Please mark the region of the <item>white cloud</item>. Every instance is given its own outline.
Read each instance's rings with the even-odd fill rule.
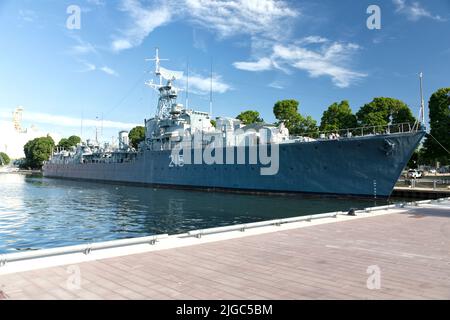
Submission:
[[[314,78],[322,76],[330,76],[334,84],[338,87],[344,88],[349,86],[353,83],[367,76],[367,74],[353,71],[347,66],[351,60],[355,52],[360,48],[358,45],[351,43],[346,44],[338,42],[328,44],[325,38],[321,38],[319,43],[325,43],[317,51],[297,44],[286,45],[280,44],[275,44],[272,49],[271,57],[263,58],[256,62],[234,62],[236,68],[252,71],[258,71],[276,68],[283,70],[285,66],[307,71],[310,76]]]
[[[300,40],[299,43],[304,44],[319,44],[324,43],[329,41],[329,40],[320,36],[309,36]]]
[[[275,45],[273,56],[275,60],[280,59],[282,63],[286,63],[295,68],[307,71],[311,77],[329,76],[337,87],[344,88],[349,86],[353,83],[367,76],[366,74],[354,71],[344,66],[351,58],[354,52],[359,49],[359,46],[354,44],[344,44],[336,42],[330,45],[322,47],[319,51],[315,51],[305,48],[297,46],[293,46]]]
[[[113,76],[117,76],[119,75],[116,71],[109,67],[108,66],[98,67],[94,64],[86,61],[79,61],[84,65],[84,69],[77,71],[83,73],[88,72],[99,71],[103,72],[108,75]]]
[[[207,52],[207,46],[205,41],[203,37],[199,35],[197,30],[194,27],[193,32],[193,44],[194,48],[196,48],[204,52]]]
[[[83,61],[82,60],[82,64],[86,67],[84,69],[77,71],[80,72],[82,72],[80,73],[95,71],[97,69],[95,65],[91,63]]]
[[[241,70],[252,71],[264,71],[269,70],[273,68],[273,64],[270,58],[265,57],[253,62],[234,62],[233,65],[236,68]]]
[[[367,76],[363,73],[351,70],[349,66],[352,57],[359,47],[355,44],[345,44],[331,41],[318,35],[312,35],[293,42],[290,32],[296,18],[300,16],[300,11],[289,2],[282,0],[170,0],[153,2],[149,3],[142,0],[121,0],[121,10],[127,13],[132,21],[128,28],[123,31],[121,37],[116,37],[112,43],[112,50],[119,51],[139,46],[154,29],[178,18],[182,18],[194,25],[213,31],[220,37],[229,37],[237,35],[248,35],[251,46],[253,61],[237,61],[232,64],[237,69],[251,71],[260,71],[278,69],[288,73],[295,69],[306,70],[311,77],[329,76],[337,87],[346,87],[358,80]],[[209,92],[209,77],[204,78],[197,76],[191,76],[190,82],[192,89],[202,92]],[[216,92],[225,92],[231,88],[228,84],[221,82],[220,78],[214,78]],[[405,0],[395,0],[404,3]],[[308,46],[314,46],[313,50]],[[196,36],[194,32],[194,41]]]
[[[83,5],[81,9],[82,13],[88,13],[93,11],[99,8],[104,7],[105,7],[106,3],[106,0],[86,0],[87,4],[88,5]]]
[[[189,91],[201,95],[206,94],[210,92],[211,84],[211,77],[204,77],[195,73],[189,74]],[[212,91],[218,93],[224,93],[231,90],[231,86],[223,81],[221,76],[217,74],[213,74],[212,81]],[[184,77],[181,81],[185,82],[186,78]]]
[[[112,46],[113,51],[120,51],[132,48],[133,46],[130,41],[129,41],[125,39],[121,39],[113,41]]]
[[[87,0],[88,3],[96,6],[103,6],[105,5],[105,1],[103,0]]]
[[[140,45],[144,40],[154,29],[167,23],[171,20],[172,11],[165,2],[161,2],[159,1],[150,8],[146,8],[137,0],[122,0],[121,10],[128,13],[132,21],[129,27],[124,30],[122,35],[114,40],[112,43],[112,49],[115,51],[120,51]]]
[[[270,83],[269,82],[268,87],[269,87],[277,89],[284,89],[284,86],[280,83],[278,81],[274,81]]]
[[[116,76],[118,76],[118,73],[114,70],[106,66],[105,66],[101,68],[100,69],[100,70],[109,75]]]
[[[50,114],[46,113],[34,112],[24,112],[22,117],[23,121],[34,123],[47,124],[59,126],[64,127],[80,127],[82,119],[81,118]],[[103,120],[103,128],[125,129],[129,129],[134,127],[139,124],[120,122],[107,120]],[[83,125],[87,127],[94,127],[99,125],[99,120],[87,119],[83,119]],[[11,119],[11,112],[5,111],[0,111],[0,118],[7,119]]]
[[[37,15],[36,14],[33,10],[28,10],[28,9],[26,10],[19,10],[19,18],[24,21],[27,22],[33,22],[37,19]]]
[[[405,0],[393,0],[393,2],[396,7],[396,12],[406,15],[408,19],[412,21],[416,21],[422,18],[428,18],[439,21],[445,21],[447,20],[438,15],[434,15],[427,10],[421,6],[419,2],[413,2],[410,4]]]
[[[156,28],[166,24],[176,17],[185,19],[195,25],[214,31],[221,37],[228,37],[240,34],[250,35],[254,37],[267,38],[274,40],[286,37],[292,24],[292,19],[300,14],[298,10],[291,8],[284,0],[179,0],[157,1],[151,5],[138,0],[122,0],[121,9],[129,15],[131,24],[123,31],[121,36],[117,36],[113,41],[111,46],[114,51],[120,51],[139,46],[150,33]]]
[[[95,50],[93,46],[89,44],[90,45],[76,45],[71,48],[75,54],[85,54],[95,52]]]
[[[100,54],[94,45],[93,45],[89,42],[85,41],[78,35],[74,33],[69,33],[69,37],[70,37],[75,40],[77,44],[76,44],[71,47],[70,48],[68,53],[75,56],[93,54],[100,56]]]
[[[288,25],[289,19],[299,15],[298,11],[288,6],[285,1],[265,0],[230,0],[226,1],[214,0],[185,0],[186,11],[185,11],[191,21],[206,28],[215,30],[221,37],[226,37],[238,34],[242,34],[259,35],[271,38],[279,38],[286,34]]]

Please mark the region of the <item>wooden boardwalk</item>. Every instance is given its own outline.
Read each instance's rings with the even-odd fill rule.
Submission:
[[[404,213],[396,213],[263,234],[172,249],[136,254],[77,264],[81,281],[79,285],[72,272],[74,267],[61,266],[0,276],[0,298],[19,299],[450,299],[450,204],[442,206],[427,206],[410,209]],[[368,289],[367,278],[377,276],[366,272],[379,269],[379,289]]]

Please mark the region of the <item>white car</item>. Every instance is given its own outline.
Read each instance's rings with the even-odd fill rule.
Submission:
[[[422,176],[422,172],[414,169],[412,169],[408,171],[407,176],[410,178],[416,179],[417,178],[421,178]]]

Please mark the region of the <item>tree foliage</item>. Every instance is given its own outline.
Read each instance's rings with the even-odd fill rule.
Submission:
[[[297,122],[295,122],[292,130],[292,134],[306,134],[306,133],[310,134],[315,132],[318,131],[317,122],[318,121],[314,120],[311,116],[304,117],[300,114],[299,113],[296,121]]]
[[[240,120],[246,125],[256,123],[260,123],[264,121],[261,117],[260,119],[260,115],[258,111],[250,110],[246,110],[248,111],[241,112],[236,118]]]
[[[294,127],[298,120],[299,115],[298,110],[299,102],[295,100],[291,99],[289,100],[285,100],[277,101],[274,106],[273,111],[276,118],[278,120],[281,122],[284,122],[285,126],[291,131]]]
[[[129,139],[130,143],[133,148],[137,149],[140,142],[144,141],[145,137],[145,128],[142,126],[135,126],[129,133]]]
[[[2,164],[7,165],[10,163],[10,159],[8,155],[6,153],[2,152],[0,152],[0,167]]]
[[[320,130],[325,131],[331,130],[330,131],[342,129],[353,128],[357,126],[356,116],[353,114],[351,109],[347,100],[344,100],[339,103],[336,102],[329,106],[327,110],[325,110],[321,119]]]
[[[309,133],[317,130],[317,123],[311,116],[303,117],[298,111],[299,102],[295,100],[292,99],[288,100],[282,100],[275,103],[273,111],[276,118],[279,122],[283,122],[288,129],[291,134],[300,134]]]
[[[24,151],[26,159],[23,166],[29,168],[36,169],[40,169],[42,166],[44,161],[47,161],[50,157],[52,153],[55,146],[54,140],[49,136],[44,137],[36,138],[27,142],[24,147]]]
[[[407,164],[407,168],[412,169],[417,169],[418,167],[420,155],[420,150],[415,150]]]
[[[450,156],[445,149],[450,150],[450,88],[441,88],[432,94],[428,104],[430,124],[430,132],[431,136],[428,137],[424,143],[424,158],[431,163],[438,161],[443,165],[450,164]],[[438,144],[442,144],[442,146]]]
[[[77,136],[73,135],[68,138],[62,138],[59,142],[57,146],[59,148],[67,150],[81,142],[81,138]]]
[[[405,122],[413,123],[416,121],[409,107],[403,102],[397,99],[384,97],[378,97],[361,107],[359,111],[356,113],[357,121],[360,126],[381,126],[391,124],[407,123]]]

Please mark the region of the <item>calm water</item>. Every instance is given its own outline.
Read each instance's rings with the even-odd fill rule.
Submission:
[[[381,201],[332,199],[328,198],[307,198],[296,196],[259,196],[149,188],[60,180],[17,174],[0,174],[0,253],[63,246],[90,242],[143,236],[162,233],[175,234],[197,229],[266,220],[278,217],[288,217],[341,210],[347,210],[351,207],[360,208],[386,203]]]

